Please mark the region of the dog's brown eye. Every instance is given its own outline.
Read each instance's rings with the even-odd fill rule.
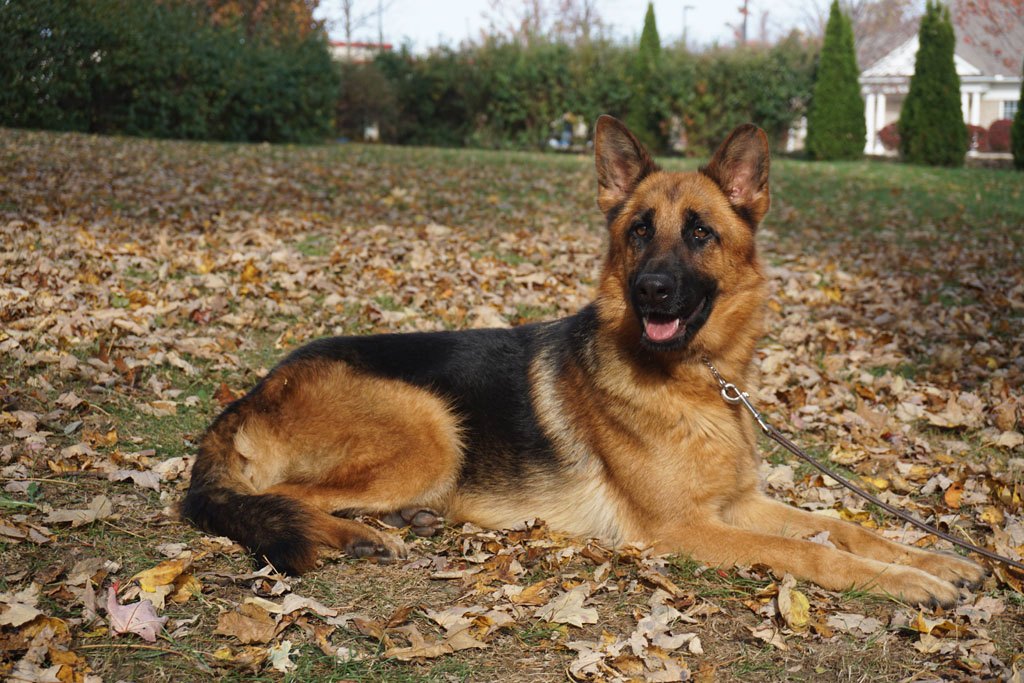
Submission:
[[[705,239],[711,235],[710,230],[703,226],[698,225],[694,229],[693,233],[696,238],[701,240]]]
[[[641,238],[646,238],[651,234],[651,230],[649,226],[645,223],[639,222],[641,223],[636,223],[631,226],[631,232],[633,236]]]

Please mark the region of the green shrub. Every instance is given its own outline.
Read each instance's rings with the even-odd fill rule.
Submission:
[[[662,150],[666,144],[665,123],[671,114],[664,95],[668,86],[665,72],[662,68],[662,51],[654,12],[653,3],[649,2],[646,11],[640,40],[630,75],[630,87],[632,94],[624,121],[641,142],[654,151]]]
[[[238,24],[215,25],[204,3],[182,0],[156,3],[130,0],[35,0],[27,2],[0,3],[0,33],[4,42],[4,59],[0,61],[0,81],[10,85],[0,90],[0,125],[201,139],[311,141],[330,135],[337,96],[337,78],[322,31],[302,36],[262,35]]]
[[[929,0],[919,31],[919,47],[915,61],[915,71],[899,117],[900,152],[903,159],[909,162],[940,166],[962,166],[969,143],[961,107],[960,82],[953,63],[955,40],[948,7]]]
[[[864,103],[860,90],[851,21],[840,9],[838,0],[833,0],[827,26],[808,114],[806,148],[812,158],[824,160],[857,159],[861,157],[865,146],[866,130],[864,115]]]
[[[765,128],[775,144],[783,144],[788,129],[804,112],[812,82],[814,50],[794,35],[773,47],[720,50],[697,56],[680,49],[661,49],[656,61],[646,61],[647,76],[640,79],[639,47],[594,40],[574,46],[536,39],[528,45],[497,39],[455,51],[446,48],[416,57],[406,49],[378,55],[371,68],[384,79],[377,87],[386,94],[370,97],[359,83],[365,73],[342,69],[342,101],[339,105],[339,124],[345,125],[346,112],[365,111],[368,99],[380,100],[377,113],[383,139],[396,143],[451,146],[469,145],[492,148],[542,148],[552,132],[552,124],[569,111],[592,124],[601,113],[609,113],[644,131],[651,146],[664,145],[673,120],[681,123],[689,144],[686,152],[700,157],[715,147],[734,126],[751,121]],[[386,112],[385,98],[394,104],[391,112]],[[350,126],[347,134],[359,134]]]

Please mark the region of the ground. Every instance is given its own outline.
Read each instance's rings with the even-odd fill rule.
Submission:
[[[228,541],[206,536],[175,518],[198,436],[217,412],[257,380],[288,348],[322,335],[518,324],[573,313],[593,292],[604,237],[591,161],[585,157],[356,146],[298,147],[185,143],[0,130],[0,629],[0,675],[11,680],[525,680],[989,680],[1017,676],[1024,647],[1022,576],[990,562],[992,577],[947,612],[926,611],[860,592],[834,593],[757,568],[717,569],[635,547],[616,549],[550,534],[540,520],[505,532],[450,526],[435,539],[409,539],[410,559],[390,566],[332,556],[304,578],[278,577]],[[771,283],[769,333],[757,353],[762,382],[753,399],[782,431],[886,500],[989,548],[1018,559],[1024,547],[1021,387],[1024,382],[1024,176],[1007,171],[931,169],[876,162],[828,163],[776,160],[773,169],[774,206],[758,236]],[[950,547],[884,515],[766,442],[762,446],[767,491],[784,501],[852,520],[923,547]]]

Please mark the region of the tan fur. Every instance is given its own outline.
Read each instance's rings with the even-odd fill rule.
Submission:
[[[362,374],[343,364],[317,361],[298,363],[273,376],[265,389],[270,410],[250,413],[235,435],[235,447],[243,459],[242,476],[254,493],[278,493],[299,498],[307,504],[324,511],[352,510],[364,512],[383,512],[414,504],[444,508],[455,483],[462,457],[458,423],[445,404],[430,393],[398,381]]]

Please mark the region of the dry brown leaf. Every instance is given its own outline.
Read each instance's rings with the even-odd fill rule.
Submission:
[[[583,603],[590,595],[592,589],[588,584],[584,583],[567,592],[560,594],[534,612],[535,616],[553,623],[562,623],[581,627],[585,624],[597,623],[598,619],[597,609],[583,607]]]
[[[224,612],[219,616],[217,626],[214,633],[233,637],[243,644],[262,644],[269,643],[277,633],[277,623],[267,611],[255,605],[246,603],[240,606],[237,611]]]
[[[86,509],[71,509],[53,510],[47,514],[45,521],[49,523],[70,523],[72,527],[76,527],[88,524],[111,517],[113,512],[112,502],[104,495],[95,496]]]

